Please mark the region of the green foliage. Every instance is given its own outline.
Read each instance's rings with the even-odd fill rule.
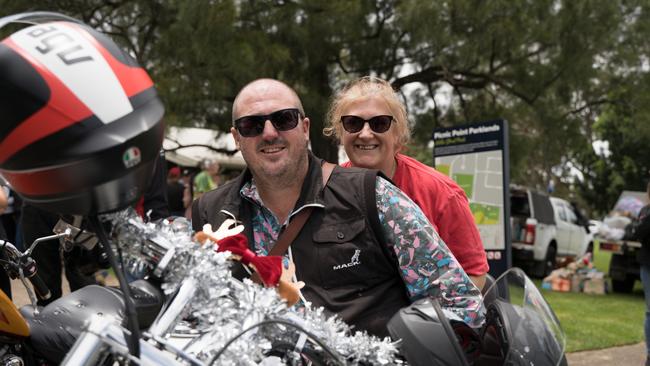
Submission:
[[[316,154],[335,162],[337,145],[321,135],[329,97],[348,80],[370,74],[388,79],[405,96],[414,128],[412,152],[428,160],[427,147],[433,128],[503,118],[509,122],[511,178],[514,182],[543,188],[553,178],[564,196],[579,193],[583,201],[602,212],[623,188],[636,188],[647,177],[649,165],[641,153],[643,141],[647,141],[648,91],[648,61],[650,57],[650,6],[646,1],[530,0],[518,1],[320,0],[153,0],[34,0],[27,2],[0,0],[3,14],[40,9],[62,11],[108,33],[133,52],[152,75],[167,107],[167,124],[200,126],[228,131],[231,124],[231,104],[238,90],[251,80],[262,77],[280,78],[296,89],[312,122],[311,141]],[[594,153],[591,142],[608,139],[612,155],[605,158]],[[572,178],[576,169],[585,177],[582,181]]]
[[[647,74],[636,80],[630,80],[628,84],[610,92],[611,99],[616,101],[605,108],[593,128],[596,138],[609,142],[609,154],[596,155],[593,151],[579,156],[588,168],[584,170],[588,174],[583,184],[578,187],[582,195],[591,198],[595,208],[598,212],[604,214],[612,207],[621,191],[625,189],[632,190],[645,191],[650,174],[650,155],[646,153],[650,139],[650,90],[648,84],[650,78]]]

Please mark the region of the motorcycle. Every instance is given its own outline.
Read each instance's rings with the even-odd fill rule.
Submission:
[[[90,285],[58,299],[44,307],[37,305],[37,299],[46,300],[52,295],[38,273],[36,262],[32,259],[31,254],[37,245],[48,245],[47,241],[60,240],[65,250],[71,250],[73,246],[83,246],[85,250],[92,250],[97,243],[93,235],[61,220],[54,229],[55,234],[35,240],[25,252],[21,252],[11,243],[0,240],[0,249],[4,258],[2,265],[12,279],[20,279],[24,286],[30,299],[31,305],[26,305],[18,309],[6,295],[0,291],[0,316],[5,322],[0,322],[0,365],[36,365],[59,364],[93,316],[99,316],[119,322],[124,319],[124,301],[122,292],[119,288]],[[158,314],[162,306],[164,299],[159,289],[148,281],[133,281],[129,286],[136,304],[139,322],[141,329],[146,329]]]
[[[44,307],[37,306],[37,299],[48,299],[50,293],[38,274],[36,263],[31,257],[34,247],[50,240],[60,239],[65,250],[82,244],[87,251],[100,243],[95,236],[61,220],[54,229],[57,234],[37,239],[23,254],[12,243],[0,241],[0,249],[7,259],[1,262],[12,278],[20,278],[30,298],[31,304],[18,309],[5,294],[0,291],[0,317],[4,322],[0,321],[0,365],[87,365],[125,363],[137,359],[137,363],[155,365],[177,365],[180,358],[184,364],[202,365],[203,363],[182,347],[199,338],[198,322],[186,316],[188,306],[194,299],[200,288],[195,278],[184,278],[167,297],[163,292],[163,279],[173,258],[179,256],[174,247],[163,235],[149,235],[136,245],[137,255],[128,256],[123,263],[132,277],[143,277],[129,283],[131,298],[135,305],[138,330],[145,332],[139,339],[130,340],[130,331],[125,328],[128,323],[124,293],[119,288],[90,285],[62,297]],[[286,349],[286,343],[277,342],[266,358],[292,353],[294,348]],[[322,350],[315,350],[306,345],[301,352],[305,359],[321,357]],[[117,228],[126,230],[146,226],[142,221],[125,224]],[[265,322],[300,328],[295,323],[280,319]],[[138,355],[132,355],[132,340],[137,343]],[[245,285],[232,278],[233,285],[240,287]],[[184,229],[189,230],[189,222],[183,222]],[[331,350],[331,357],[337,357]]]
[[[135,362],[145,365],[272,364],[390,364],[397,363],[419,365],[557,365],[565,361],[564,352],[565,337],[559,322],[539,291],[521,270],[512,268],[490,285],[484,295],[487,310],[485,325],[476,331],[462,322],[451,320],[434,299],[423,299],[398,312],[387,325],[393,340],[379,341],[370,337],[366,344],[350,336],[350,329],[340,325],[321,330],[316,323],[326,323],[332,320],[323,316],[311,318],[284,309],[275,313],[266,308],[274,308],[283,302],[269,299],[276,293],[263,294],[260,286],[226,276],[220,284],[221,289],[205,284],[196,276],[187,276],[187,269],[202,270],[190,260],[214,254],[212,250],[190,256],[184,248],[187,244],[177,245],[170,233],[175,231],[187,238],[189,224],[181,220],[167,224],[168,232],[123,216],[111,236],[114,242],[129,241],[129,248],[122,248],[123,263],[127,271],[140,278],[128,284],[135,301],[138,329],[143,333],[135,340],[130,339],[124,295],[118,288],[88,286],[61,298],[41,309],[35,306],[36,298],[25,280],[38,284],[37,271],[24,269],[35,265],[29,256],[36,242],[23,254],[7,242],[2,247],[17,274],[29,290],[32,304],[18,310],[5,296],[0,295],[0,310],[8,324],[0,324],[4,344],[0,362],[17,365],[44,364],[87,365]],[[235,303],[240,292],[259,299],[262,316],[252,309],[233,313],[235,318],[224,318],[230,322],[236,318],[241,324],[233,331],[217,320],[205,321],[216,316],[203,309],[207,286],[218,292],[231,292],[223,296],[208,295],[208,300],[219,302],[221,298]],[[353,355],[332,340],[331,329],[342,330],[342,340],[363,348],[378,350],[381,357],[365,358]],[[62,239],[70,244],[70,238],[79,238],[82,231],[66,222],[55,227],[57,234],[39,240]],[[48,293],[39,285],[32,285],[41,295]],[[137,342],[138,356],[132,353],[133,341]]]
[[[566,337],[558,320],[551,308],[535,285],[520,268],[511,268],[505,272],[495,281],[490,276],[483,295],[484,304],[487,311],[485,324],[478,330],[470,329],[465,323],[449,319],[435,299],[423,299],[398,312],[388,323],[388,328],[392,337],[402,339],[401,352],[411,365],[478,366],[509,365],[566,365],[565,351]]]

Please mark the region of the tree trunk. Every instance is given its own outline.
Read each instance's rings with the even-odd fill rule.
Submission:
[[[315,155],[332,163],[338,163],[338,144],[333,138],[324,136],[323,133],[329,100],[332,93],[329,83],[329,76],[327,63],[323,61],[323,56],[310,57],[314,62],[310,62],[307,79],[311,79],[309,85],[314,86],[303,99],[305,111],[311,122],[310,133],[311,147]]]

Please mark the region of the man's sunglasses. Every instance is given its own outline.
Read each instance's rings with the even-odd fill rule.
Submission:
[[[369,125],[372,131],[376,133],[384,133],[389,129],[394,118],[388,115],[382,115],[376,116],[366,120],[358,116],[351,115],[341,116],[341,121],[344,129],[350,133],[356,133],[362,130],[365,123],[368,122]]]
[[[270,120],[272,124],[277,131],[287,131],[296,127],[300,119],[301,115],[300,111],[294,108],[279,110],[267,115],[253,115],[241,117],[234,121],[234,126],[242,137],[254,137],[259,135],[263,132],[266,120]]]

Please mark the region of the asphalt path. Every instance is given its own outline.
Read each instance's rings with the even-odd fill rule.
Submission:
[[[642,342],[637,344],[591,351],[575,352],[567,355],[568,364],[571,366],[605,366],[614,365],[637,366],[641,366],[645,365],[646,358],[645,343]]]

